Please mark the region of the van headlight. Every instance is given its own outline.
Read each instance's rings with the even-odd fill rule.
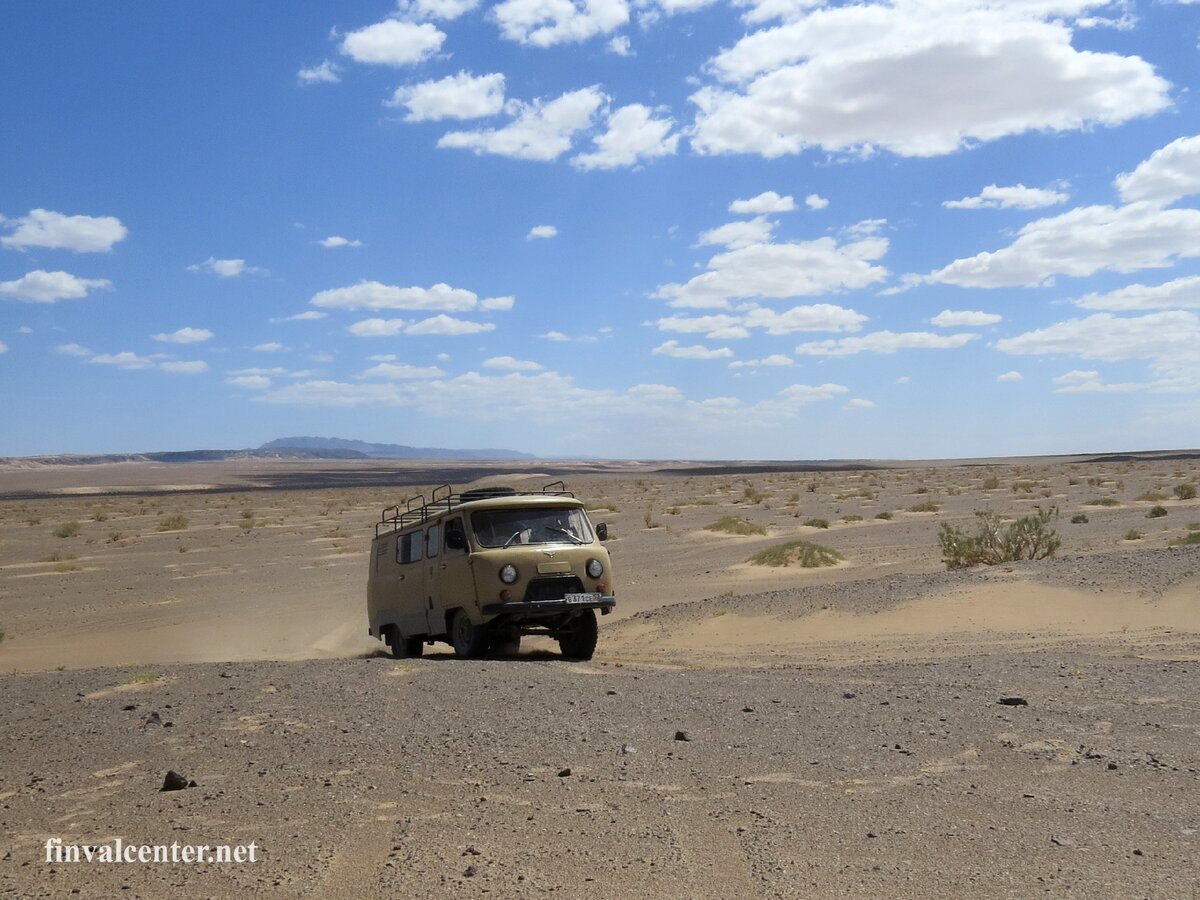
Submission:
[[[593,579],[598,579],[604,574],[604,567],[600,560],[592,558],[587,561],[586,568],[587,574]]]
[[[518,579],[518,572],[515,566],[511,564],[506,564],[500,569],[499,576],[502,582],[506,584],[512,584]]]

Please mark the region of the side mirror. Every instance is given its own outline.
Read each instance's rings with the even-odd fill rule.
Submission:
[[[606,523],[598,523],[596,526],[596,533],[598,538],[602,543],[608,539],[608,529]]]

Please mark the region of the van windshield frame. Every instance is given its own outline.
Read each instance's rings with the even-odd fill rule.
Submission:
[[[471,526],[478,544],[484,548],[554,544],[584,545],[593,543],[595,538],[587,517],[582,508],[565,506],[507,507],[474,511],[470,513]]]

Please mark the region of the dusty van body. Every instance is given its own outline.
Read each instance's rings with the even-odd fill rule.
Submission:
[[[382,512],[370,554],[367,602],[370,634],[386,642],[396,657],[420,656],[424,645],[439,641],[449,642],[461,659],[489,653],[515,654],[524,635],[544,634],[557,640],[565,657],[591,659],[598,638],[597,611],[607,615],[615,605],[610,556],[601,542],[607,537],[606,525],[592,526],[582,504],[559,481],[536,492],[494,487],[455,494],[448,484],[434,490],[428,503],[420,496]]]

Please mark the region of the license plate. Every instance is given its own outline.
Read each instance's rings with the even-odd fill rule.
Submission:
[[[603,595],[599,593],[568,593],[564,595],[564,602],[570,604],[581,604],[597,602],[602,599]]]

